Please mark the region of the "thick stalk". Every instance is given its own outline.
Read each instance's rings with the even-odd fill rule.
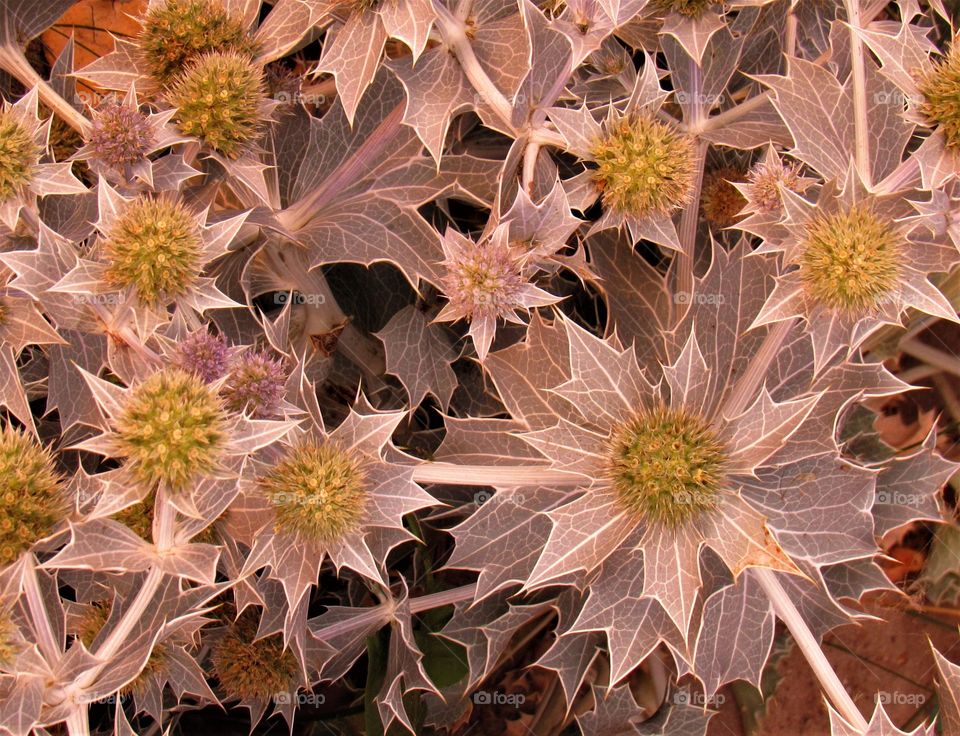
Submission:
[[[86,704],[80,705],[74,710],[71,713],[67,719],[66,723],[69,736],[89,736],[90,732],[89,727],[89,721]]]
[[[770,366],[782,347],[797,318],[792,318],[777,322],[769,326],[763,342],[727,398],[722,409],[722,414],[729,418],[740,415],[747,407],[750,400],[754,397]]]
[[[29,89],[37,86],[40,99],[46,106],[52,110],[62,119],[85,138],[89,136],[92,124],[84,115],[79,112],[53,88],[50,84],[39,75],[29,63],[18,47],[8,43],[0,46],[0,66]]]
[[[708,144],[702,140],[696,142],[696,170],[694,176],[693,188],[688,201],[681,215],[679,234],[679,239],[682,249],[674,256],[678,259],[676,275],[676,286],[675,293],[681,293],[690,297],[694,290],[694,265],[696,257],[696,235],[699,218],[702,186],[706,153]]]
[[[445,40],[456,56],[466,76],[485,104],[491,108],[511,132],[516,132],[511,124],[512,106],[479,63],[467,36],[463,21],[457,18],[438,0],[434,0],[433,6],[437,16],[436,22]]]
[[[61,656],[62,645],[58,643],[57,638],[54,634],[39,586],[39,582],[36,569],[36,560],[32,553],[24,560],[24,568],[22,582],[32,621],[39,640],[40,651],[51,667],[55,667]]]
[[[869,147],[870,143],[868,120],[868,107],[866,90],[865,65],[863,46],[859,33],[861,26],[861,16],[859,0],[844,0],[848,23],[850,27],[851,55],[853,86],[856,165],[867,188],[872,186],[872,173]]]
[[[586,482],[584,476],[575,473],[533,465],[506,465],[502,466],[490,465],[464,465],[453,463],[436,462],[414,466],[413,480],[422,483],[442,483],[455,485],[478,486],[512,487],[538,485],[574,485]]]
[[[772,570],[765,568],[754,568],[753,573],[767,596],[776,614],[785,624],[814,672],[827,696],[840,714],[861,733],[867,732],[868,724],[846,691],[803,618]]]

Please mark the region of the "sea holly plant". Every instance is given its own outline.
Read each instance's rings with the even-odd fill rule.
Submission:
[[[125,27],[79,29],[73,4],[7,0],[0,16],[0,438],[0,733],[192,733],[199,729],[390,734],[704,734],[719,708],[749,731],[795,697],[796,663],[806,660],[823,697],[806,705],[813,734],[949,734],[958,724],[954,629],[942,626],[919,685],[939,692],[938,705],[903,714],[890,686],[833,669],[834,629],[905,607],[921,621],[954,608],[912,585],[925,555],[944,560],[941,531],[957,523],[957,336],[960,252],[960,61],[954,20],[941,2],[464,0],[155,0],[130,4]]]

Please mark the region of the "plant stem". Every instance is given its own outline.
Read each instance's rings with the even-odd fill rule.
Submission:
[[[92,124],[84,115],[79,112],[52,87],[47,81],[42,78],[30,64],[18,47],[10,43],[0,44],[0,67],[14,77],[29,89],[37,86],[40,99],[50,109],[85,138],[89,136]]]
[[[444,38],[456,56],[467,78],[482,99],[483,103],[491,108],[512,133],[516,132],[511,124],[512,112],[512,105],[498,88],[480,64],[467,37],[463,21],[454,16],[440,1],[434,0],[433,6],[437,16],[436,22]]]
[[[850,27],[851,57],[853,85],[856,163],[862,179],[869,189],[872,185],[872,173],[869,147],[870,143],[867,112],[868,108],[866,93],[865,64],[863,46],[859,33],[861,26],[861,17],[859,0],[844,0],[848,23]]]
[[[681,216],[679,232],[679,239],[682,249],[674,255],[678,259],[676,275],[676,293],[682,293],[689,296],[693,294],[694,288],[694,265],[696,253],[696,235],[700,209],[700,199],[702,187],[706,153],[708,145],[706,141],[698,140],[696,151],[696,170],[694,176],[693,189]]]
[[[87,705],[80,705],[74,710],[69,715],[66,722],[68,732],[70,736],[89,736],[90,732],[89,727],[89,722],[87,710]]]
[[[452,463],[435,462],[415,466],[413,476],[414,481],[425,483],[443,483],[455,485],[478,486],[511,487],[538,485],[563,484],[575,485],[585,482],[584,476],[575,473],[534,465],[464,465]]]
[[[868,729],[868,724],[846,691],[803,618],[772,570],[765,568],[754,568],[753,572],[768,598],[776,614],[785,624],[808,662],[826,694],[839,713],[861,733]]]
[[[328,640],[375,622],[384,624],[389,620],[393,613],[395,605],[391,600],[379,605],[370,607],[351,617],[313,631],[313,636],[321,640]],[[409,599],[409,608],[412,615],[473,598],[476,592],[476,583]]]
[[[755,396],[756,392],[773,361],[779,352],[796,321],[796,317],[777,322],[769,326],[763,342],[727,398],[722,409],[722,414],[729,418],[740,415],[747,407],[750,400]]]
[[[423,596],[419,596],[411,599],[409,604],[411,613],[419,613],[424,611],[449,605],[465,600],[470,599],[474,597],[477,589],[477,583],[467,585]]]
[[[50,666],[54,667],[61,657],[62,645],[58,643],[50,623],[49,616],[40,590],[36,567],[36,559],[31,552],[24,560],[24,567],[22,581],[29,611],[39,640],[40,650]]]

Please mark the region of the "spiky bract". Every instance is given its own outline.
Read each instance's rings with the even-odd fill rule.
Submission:
[[[284,394],[286,376],[281,362],[270,358],[267,354],[258,351],[246,353],[238,358],[236,362],[230,370],[222,392],[229,409],[239,412],[246,412],[256,418],[264,418],[275,415],[279,404]]]
[[[129,458],[136,478],[147,485],[163,482],[173,491],[184,490],[190,480],[215,468],[219,453],[226,441],[225,428],[226,412],[219,397],[198,376],[176,369],[167,369],[154,374],[131,390],[116,421],[118,438],[124,455]]]
[[[309,443],[295,447],[260,480],[261,489],[274,506],[276,514],[275,532],[295,534],[306,541],[333,544],[358,527],[362,519],[367,499],[365,476],[360,461],[331,443],[319,444]]]
[[[925,72],[920,79],[918,86],[923,99],[919,106],[920,113],[944,135],[946,146],[953,149],[960,149],[960,44],[954,43],[945,57]]]
[[[609,480],[621,507],[638,520],[674,528],[679,527],[717,506],[724,476],[725,448],[715,433],[703,419],[680,410],[659,407],[642,411],[630,421],[615,429],[610,440],[607,471]]]
[[[98,159],[110,166],[119,167],[136,163],[144,158],[150,150],[156,138],[147,116],[129,105],[114,102],[107,105],[94,119],[88,141]]]
[[[141,197],[130,204],[109,227],[103,249],[103,255],[108,265],[106,281],[116,288],[135,288],[138,296],[145,304],[155,305],[185,294],[199,275],[202,255],[202,243],[201,228],[194,215],[180,202],[166,197],[155,198]]]
[[[204,54],[191,63],[185,71],[174,80],[167,94],[167,101],[179,110],[176,117],[180,129],[184,134],[198,137],[213,149],[229,158],[237,158],[244,148],[256,140],[262,131],[261,109],[265,99],[265,83],[262,69],[241,54],[228,51]]]
[[[0,202],[5,202],[26,188],[32,179],[34,168],[39,162],[41,150],[37,144],[31,131],[27,128],[10,111],[2,111],[0,115]]]
[[[231,50],[252,58],[256,51],[256,46],[247,34],[240,19],[232,17],[218,0],[168,0],[149,11],[143,21],[143,30],[138,41],[142,57],[151,76],[161,84],[168,82],[181,71],[188,62],[207,51]]]
[[[62,490],[63,479],[56,469],[53,456],[49,449],[41,446],[28,432],[6,426],[0,434],[0,541],[0,565],[10,564],[37,541],[50,535],[67,513],[67,506]]]
[[[279,633],[255,641],[257,626],[250,616],[244,615],[231,626],[213,649],[212,660],[214,673],[227,696],[244,700],[268,699],[279,693],[288,693],[296,689],[298,666],[296,658],[291,651],[283,647],[283,638]]]
[[[214,382],[226,374],[229,364],[229,350],[223,337],[208,330],[202,329],[193,333],[177,345],[175,360],[178,366],[188,372],[194,373],[206,382]]]
[[[828,215],[818,215],[806,225],[800,260],[802,280],[812,298],[829,307],[850,311],[857,311],[875,307],[886,294],[896,285],[902,237],[891,223],[878,215],[868,207],[856,205]]]
[[[751,202],[758,211],[768,213],[779,211],[782,207],[781,188],[798,193],[802,193],[810,183],[803,179],[801,173],[801,165],[797,162],[786,164],[779,162],[772,163],[762,162],[754,166],[748,173],[748,196]]]
[[[642,218],[648,216],[667,213],[683,205],[690,196],[695,168],[695,151],[692,139],[669,124],[658,120],[646,113],[625,117],[610,124],[604,135],[593,144],[591,155],[597,166],[593,174],[594,180],[602,193],[604,203],[618,213]]]

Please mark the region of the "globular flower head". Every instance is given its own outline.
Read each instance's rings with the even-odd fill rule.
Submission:
[[[134,107],[115,101],[109,103],[95,116],[88,142],[92,149],[95,157],[109,166],[118,167],[135,164],[148,154],[155,142],[155,133],[147,116]]]
[[[264,72],[246,56],[234,51],[216,51],[197,57],[171,84],[166,96],[168,102],[178,109],[176,117],[181,133],[200,138],[214,150],[229,158],[237,158],[244,148],[256,140],[262,131],[261,120],[265,96]]]
[[[801,276],[810,294],[821,303],[833,308],[857,311],[873,307],[896,285],[901,249],[902,237],[892,224],[873,212],[869,207],[854,205],[831,214],[818,216],[807,223],[800,256]]]
[[[943,133],[946,146],[952,149],[960,149],[960,45],[954,43],[944,58],[924,71],[917,86],[923,99],[919,106],[919,111],[926,119],[931,126],[935,126]]]
[[[508,242],[496,239],[488,239],[451,253],[445,262],[447,272],[443,280],[443,288],[452,308],[461,316],[469,321],[486,316],[502,316],[505,310],[509,312],[521,305],[521,292],[527,281],[522,272],[522,260]]]
[[[32,179],[35,167],[39,161],[41,149],[36,142],[34,132],[30,130],[10,111],[0,111],[0,202],[4,202],[27,188]]]
[[[801,164],[797,162],[786,164],[779,159],[762,161],[755,165],[748,173],[748,180],[746,190],[747,197],[756,210],[765,213],[775,212],[782,209],[781,188],[800,194],[806,190],[811,182],[801,176]]]
[[[143,21],[143,30],[138,41],[144,62],[152,77],[159,83],[166,83],[182,70],[188,62],[203,53],[218,50],[232,50],[252,58],[257,48],[247,34],[240,19],[231,16],[218,0],[168,0],[149,11]]]
[[[122,453],[129,458],[135,477],[143,483],[152,486],[158,482],[165,483],[171,490],[182,491],[196,474],[213,470],[226,440],[225,434],[226,412],[216,392],[197,376],[177,369],[170,368],[154,374],[129,392],[121,412],[116,418],[117,434]]]
[[[230,369],[222,392],[228,408],[239,413],[244,411],[256,418],[263,418],[277,414],[276,410],[284,395],[286,377],[282,363],[269,357],[265,352],[253,351],[241,355]]]
[[[739,191],[730,181],[740,178],[740,172],[731,167],[722,167],[707,174],[704,178],[701,199],[701,205],[704,216],[708,222],[718,227],[727,227],[737,222],[739,214],[745,204],[745,199]]]
[[[693,140],[669,124],[656,119],[652,114],[645,112],[627,116],[609,123],[603,136],[594,142],[591,155],[597,166],[593,176],[605,204],[618,213],[643,218],[653,215],[668,213],[684,205],[691,193],[695,168],[695,152]]]
[[[153,305],[185,294],[197,278],[202,260],[203,243],[200,226],[195,217],[182,203],[169,198],[141,197],[130,204],[108,228],[103,254],[108,266],[105,276],[110,285],[119,288],[133,288],[143,302]]]
[[[295,535],[306,541],[330,544],[341,540],[345,535],[357,530],[363,517],[367,499],[364,470],[358,459],[331,443],[308,443],[290,449],[285,457],[260,479],[260,488],[276,509],[275,532]]]
[[[67,506],[63,493],[63,479],[56,469],[50,449],[42,447],[28,432],[6,426],[0,434],[0,500],[2,504],[0,515],[0,565],[10,564],[37,541],[48,536],[67,513]]]
[[[226,374],[230,361],[229,349],[222,335],[213,333],[204,328],[193,333],[177,345],[175,359],[176,365],[186,371],[198,375],[203,381],[208,383],[218,380]]]
[[[213,648],[212,661],[214,674],[228,697],[244,700],[268,699],[280,692],[289,692],[296,688],[299,669],[297,659],[290,650],[284,648],[282,635],[276,634],[255,640],[257,629],[256,622],[246,613],[233,623]]]
[[[716,507],[723,485],[725,451],[721,441],[707,423],[698,417],[678,409],[657,406],[640,411],[633,419],[612,431],[607,462],[608,479],[621,507],[638,521],[652,523],[674,528],[684,525],[699,515]]]

